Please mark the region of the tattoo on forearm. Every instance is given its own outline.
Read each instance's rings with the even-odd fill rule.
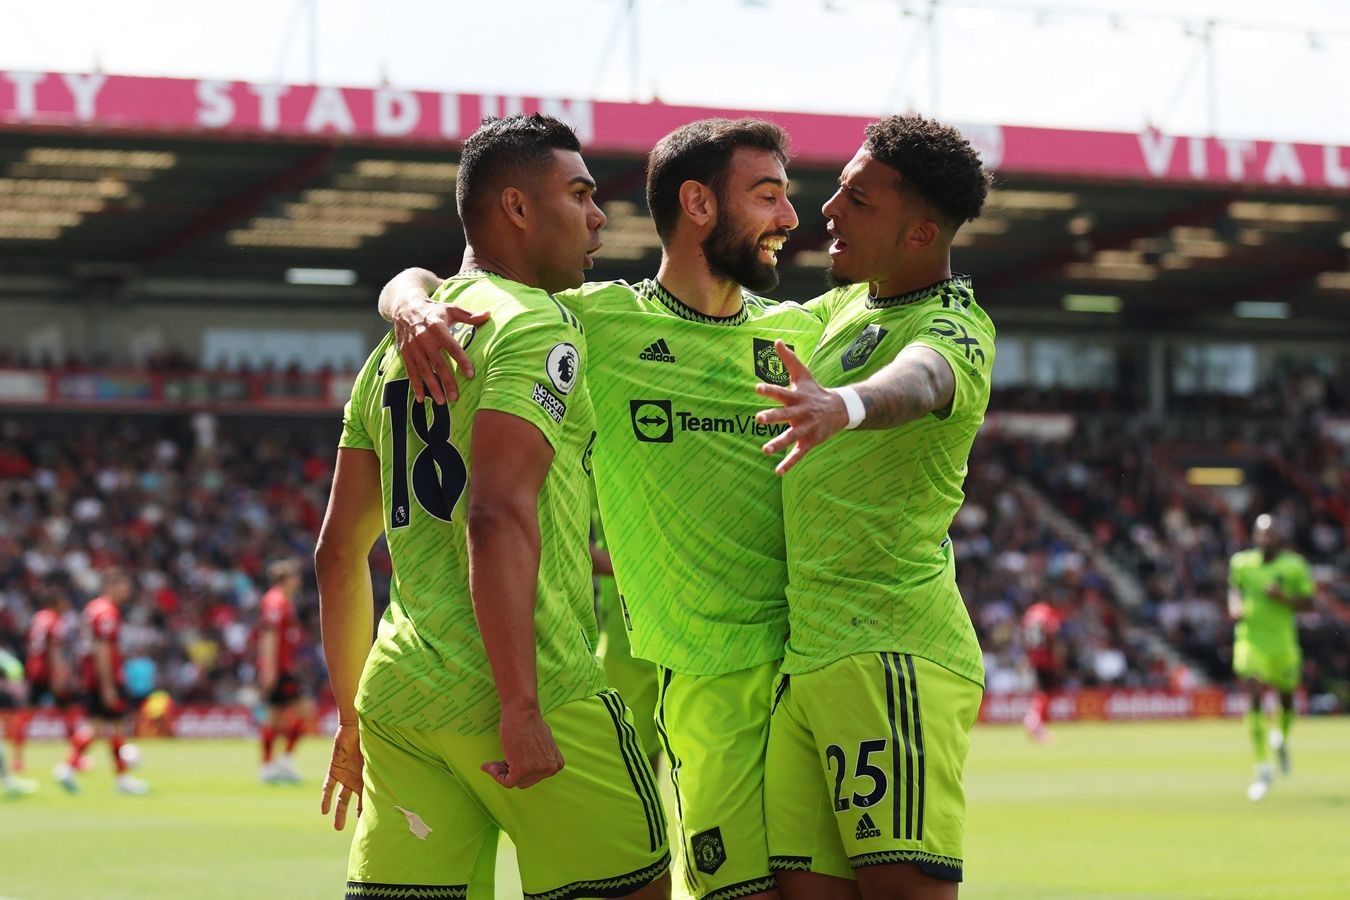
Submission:
[[[925,372],[909,369],[895,373],[883,382],[877,383],[872,390],[860,391],[859,395],[866,410],[866,417],[860,427],[866,429],[884,429],[898,426],[919,418],[932,410],[932,390]]]

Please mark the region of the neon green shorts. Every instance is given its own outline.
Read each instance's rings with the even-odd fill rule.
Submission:
[[[608,691],[562,705],[544,716],[566,760],[561,772],[527,789],[506,789],[479,768],[483,762],[502,758],[497,734],[468,736],[385,726],[362,718],[360,726],[364,768],[364,806],[349,853],[347,898],[406,896],[437,899],[481,896],[484,869],[494,858],[499,829],[510,835],[517,848],[524,896],[560,900],[630,892],[658,878],[669,866],[666,821],[657,787],[626,708],[615,691]]]
[[[695,676],[661,668],[656,722],[669,760],[678,803],[685,876],[690,893],[699,900],[725,900],[775,888],[775,882],[769,869],[764,817],[764,768],[773,682],[779,663],[773,662],[737,672],[713,676]]]
[[[798,870],[852,878],[852,870],[871,865],[913,862],[934,878],[961,881],[965,806],[962,773],[969,746],[969,733],[979,711],[982,687],[926,659],[898,653],[866,653],[849,656],[809,673],[780,676],[776,688],[766,767],[766,812],[771,865],[776,870]]]
[[[1302,666],[1301,651],[1296,645],[1292,648],[1262,648],[1247,640],[1238,640],[1233,646],[1233,666],[1235,674],[1241,677],[1254,679],[1284,692],[1290,692],[1298,687]]]
[[[602,636],[601,655],[607,683],[619,692],[632,711],[636,730],[649,759],[659,754],[661,749],[654,718],[659,682],[656,665],[651,662],[633,657],[620,600],[612,578],[602,578],[598,602]]]

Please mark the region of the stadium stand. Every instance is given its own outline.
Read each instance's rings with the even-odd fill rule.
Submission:
[[[8,564],[0,573],[0,641],[19,646],[36,598],[52,590],[66,593],[78,606],[97,592],[99,571],[113,564],[132,570],[138,589],[126,612],[124,636],[128,658],[143,657],[155,663],[157,682],[181,702],[252,703],[254,610],[265,586],[264,570],[269,560],[289,556],[311,559],[330,478],[334,422],[299,422],[283,427],[235,418],[216,429],[213,419],[117,418],[75,416],[41,420],[8,417],[0,423],[0,494],[3,498],[0,540]],[[299,613],[308,633],[301,669],[313,690],[325,682],[317,646],[317,612],[312,589],[302,595]],[[387,579],[388,565],[377,561],[376,575]]]
[[[154,662],[157,682],[181,702],[251,702],[251,629],[265,562],[285,554],[308,558],[324,506],[341,405],[354,372],[383,329],[372,309],[379,285],[406,264],[452,271],[463,247],[453,206],[456,141],[483,111],[548,109],[578,123],[609,219],[598,276],[637,279],[653,273],[660,251],[642,201],[644,149],[668,128],[718,110],[410,92],[423,116],[408,134],[387,134],[362,109],[379,107],[378,92],[348,88],[338,99],[357,111],[344,132],[308,113],[316,88],[292,85],[270,126],[247,111],[260,95],[241,84],[109,76],[82,119],[52,73],[26,110],[0,90],[0,598],[0,645],[17,647],[36,598],[51,590],[88,600],[99,570],[115,563],[133,568],[140,590],[127,615],[128,653]],[[955,257],[1000,327],[992,413],[972,457],[967,502],[953,528],[962,586],[986,650],[991,693],[1026,691],[1031,681],[1015,623],[1030,602],[1055,597],[1067,611],[1068,689],[1229,686],[1230,626],[1222,609],[1227,560],[1258,510],[1272,509],[1294,527],[1296,546],[1315,564],[1325,603],[1301,618],[1309,702],[1322,711],[1350,708],[1350,432],[1349,175],[1345,148],[1257,141],[1236,157],[1217,139],[987,126],[971,133],[999,174],[986,214],[963,232]],[[862,133],[863,118],[773,113],[794,136],[793,196],[802,224],[781,256],[782,298],[804,299],[819,292],[825,262],[822,202]],[[298,603],[310,639],[304,672],[316,691],[323,684],[312,583]],[[388,579],[388,561],[377,553],[376,578]]]

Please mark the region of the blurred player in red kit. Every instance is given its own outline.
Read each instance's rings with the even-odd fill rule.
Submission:
[[[1029,662],[1035,673],[1036,690],[1023,722],[1030,736],[1040,743],[1049,739],[1045,727],[1051,694],[1060,688],[1067,649],[1059,637],[1064,617],[1054,604],[1041,601],[1031,605],[1022,616],[1022,638]]]
[[[41,608],[33,615],[26,635],[25,678],[28,686],[26,708],[20,713],[14,729],[14,770],[23,770],[23,752],[29,726],[36,710],[49,702],[62,712],[67,737],[73,747],[82,740],[86,745],[90,738],[87,731],[77,731],[79,716],[76,693],[77,687],[69,655],[71,631],[68,616],[71,606],[68,596],[54,585],[43,598]]]
[[[260,778],[265,783],[299,782],[300,778],[294,766],[293,751],[307,724],[310,703],[296,677],[296,653],[301,636],[301,630],[293,602],[301,583],[300,564],[294,560],[280,560],[267,567],[270,587],[261,599],[257,634],[258,654],[258,685],[268,711],[261,732],[262,764]],[[280,732],[285,734],[284,752],[279,758],[274,756],[274,744]]]
[[[129,765],[122,751],[125,740],[127,720],[132,711],[124,685],[120,649],[121,609],[132,595],[133,585],[130,575],[119,569],[108,569],[103,576],[103,593],[86,604],[81,616],[80,629],[81,654],[80,676],[85,692],[86,711],[92,723],[94,736],[108,738],[116,776],[115,782],[118,792],[137,795],[148,793],[148,785],[128,773]],[[70,758],[56,767],[53,775],[71,793],[79,789],[74,775],[92,738],[77,738],[73,743]]]

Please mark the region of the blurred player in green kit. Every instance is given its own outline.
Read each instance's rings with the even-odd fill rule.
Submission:
[[[1256,802],[1266,796],[1273,778],[1267,747],[1275,749],[1283,774],[1290,774],[1289,736],[1295,714],[1293,694],[1299,683],[1302,664],[1295,613],[1312,605],[1314,584],[1307,561],[1299,554],[1286,548],[1287,541],[1279,522],[1267,513],[1256,518],[1252,532],[1253,548],[1236,553],[1230,560],[1228,606],[1230,616],[1236,621],[1232,663],[1250,700],[1246,716],[1256,762],[1256,777],[1248,789],[1248,798]],[[1279,726],[1268,731],[1262,704],[1267,687],[1277,690],[1279,701]]]
[[[15,656],[0,648],[0,711],[10,707],[21,709],[27,700],[27,690],[24,678],[24,666]],[[33,793],[37,790],[37,783],[29,779],[22,778],[10,772],[3,745],[4,729],[0,727],[0,797],[15,797]]]

